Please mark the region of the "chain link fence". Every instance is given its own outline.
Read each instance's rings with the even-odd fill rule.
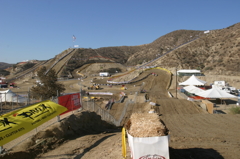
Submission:
[[[90,111],[96,112],[97,114],[101,116],[102,120],[104,120],[117,126],[120,126],[122,119],[123,119],[129,104],[134,102],[132,100],[128,100],[124,106],[121,116],[117,121],[108,111],[103,109],[92,99],[91,100],[82,102],[82,92],[80,92],[81,95],[80,96],[81,106],[82,106],[79,110],[75,110],[62,115],[54,118],[46,122],[38,127],[23,135],[19,137],[4,145],[3,146],[4,149],[7,150],[11,150],[12,148],[29,139],[38,132],[43,130],[48,127],[56,123],[61,121],[62,119],[66,118],[71,115],[85,110]],[[4,111],[1,111],[1,114],[3,114],[7,112],[9,112],[16,109],[23,108],[35,103],[40,102],[40,100],[38,100],[28,99],[33,102],[26,103],[28,104],[26,105],[22,104],[24,105],[17,104],[5,110],[5,106],[7,105],[1,104],[2,108],[4,108]],[[58,103],[58,97],[54,97],[56,98],[52,98],[51,101]],[[79,93],[79,92],[75,92],[75,93]]]
[[[102,120],[104,120],[117,126],[120,126],[116,124],[119,123],[116,120],[107,110],[102,109],[99,105],[95,103],[93,99],[91,99],[91,100],[83,102],[82,103],[83,109],[86,110],[95,112],[99,115],[101,116]]]
[[[47,100],[40,97],[39,99],[34,98],[31,91],[27,92],[13,92],[10,90],[6,90],[8,91],[1,91],[0,94],[0,115],[2,114],[6,114],[8,112],[21,108],[28,106],[32,104],[37,103],[41,101]]]

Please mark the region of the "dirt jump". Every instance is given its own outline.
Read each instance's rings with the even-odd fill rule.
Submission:
[[[118,97],[119,92],[123,91],[128,95],[123,103],[114,103],[108,112],[118,120],[126,107],[120,128],[101,120],[101,117],[93,112],[84,111],[72,115],[61,122],[51,126],[46,130],[42,131],[37,134],[29,141],[27,141],[14,148],[13,150],[0,158],[9,159],[20,158],[57,159],[122,159],[121,128],[133,113],[145,113],[152,109],[154,109],[169,130],[170,134],[169,146],[169,154],[171,159],[235,159],[239,158],[240,146],[240,115],[222,114],[209,114],[195,103],[184,99],[178,99],[170,95],[168,90],[172,84],[172,75],[164,70],[157,69],[153,69],[142,72],[131,84],[125,84],[127,90],[122,90],[120,85],[110,87],[106,86],[100,91],[110,91],[115,93],[114,97]],[[38,139],[45,139],[45,143],[36,145],[30,143]],[[127,147],[127,159],[130,159],[130,151]],[[101,82],[104,83],[103,79],[95,80],[95,83]],[[149,97],[149,101],[145,101],[146,93]],[[90,82],[86,80],[82,83],[86,85]],[[158,76],[148,75],[154,72]],[[150,105],[149,102],[153,102],[157,105]]]

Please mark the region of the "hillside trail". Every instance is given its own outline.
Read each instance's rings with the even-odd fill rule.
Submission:
[[[209,114],[203,110],[194,102],[183,99],[171,98],[168,94],[168,89],[172,79],[171,75],[165,71],[157,69],[154,69],[143,72],[135,82],[131,84],[126,84],[127,90],[123,90],[128,96],[123,103],[118,104],[114,104],[112,108],[109,112],[116,118],[120,117],[125,105],[124,103],[129,100],[133,101],[128,104],[126,112],[121,124],[124,125],[128,120],[132,113],[148,112],[152,107],[156,110],[162,120],[170,131],[170,138],[169,142],[170,146],[169,151],[171,159],[199,159],[203,158],[226,159],[234,159],[238,158],[240,150],[240,136],[239,129],[240,115],[222,114]],[[121,131],[111,132],[105,132],[105,133],[95,134],[86,134],[83,136],[75,138],[71,140],[67,140],[54,149],[50,149],[45,153],[41,154],[36,158],[72,159],[118,159],[122,158],[121,145]],[[143,88],[149,95],[151,102],[155,102],[158,106],[151,106],[144,98],[145,93],[139,93],[140,88]],[[102,86],[104,91],[110,91],[121,92],[121,86],[114,86],[112,87]],[[141,81],[142,78],[152,72],[156,72],[159,76],[149,76]],[[130,159],[130,151],[127,145],[127,159]]]
[[[112,80],[117,82],[126,81],[130,81],[134,78],[138,78],[138,74],[139,76],[141,71],[142,72],[143,68],[156,65],[157,64],[159,59],[160,59],[166,55],[176,50],[189,44],[198,39],[197,37],[196,39],[194,39],[181,45],[180,45],[166,53],[165,53],[159,57],[156,58],[148,62],[142,64],[137,67],[139,68],[134,68],[128,71],[123,73],[122,75],[118,74],[115,78],[115,76],[113,76]]]

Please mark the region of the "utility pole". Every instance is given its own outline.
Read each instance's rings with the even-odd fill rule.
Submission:
[[[177,66],[176,68],[176,99],[177,97]]]

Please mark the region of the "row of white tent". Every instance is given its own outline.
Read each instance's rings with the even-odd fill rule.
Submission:
[[[220,89],[216,86],[212,85],[212,88],[208,90],[204,90],[200,88],[196,87],[196,85],[205,85],[206,82],[199,79],[193,75],[189,78],[189,79],[181,83],[178,84],[181,85],[186,85],[186,87],[183,87],[185,90],[198,96],[206,98],[237,98],[237,96],[235,96],[226,92],[226,91]]]

